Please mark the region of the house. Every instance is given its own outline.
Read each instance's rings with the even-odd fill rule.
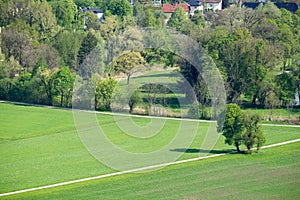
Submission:
[[[162,13],[163,11],[166,15],[168,20],[171,16],[173,12],[174,14],[175,10],[179,7],[182,7],[185,11],[187,15],[188,15],[190,11],[189,6],[188,4],[163,4],[162,9]]]
[[[158,7],[162,5],[162,0],[152,0],[151,3],[154,7]]]
[[[208,10],[214,11],[218,11],[222,10],[222,0],[203,0],[203,7],[205,11],[210,11]]]
[[[190,15],[193,16],[195,11],[198,10],[202,12],[205,11],[220,11],[222,8],[222,0],[189,0],[190,10]]]
[[[99,9],[100,8],[93,8],[87,7],[89,8],[84,8],[81,10],[85,13],[86,12],[91,12],[93,13],[98,17],[99,21],[103,22],[102,21],[104,16],[104,11]]]
[[[199,10],[199,11],[203,12],[203,4],[201,0],[189,0],[190,10],[190,15],[193,16],[195,12],[195,11]]]
[[[295,13],[298,9],[299,8],[297,3],[289,2],[275,2],[274,4],[276,7],[280,9],[283,8],[291,12]],[[255,9],[262,3],[258,2],[245,2],[241,5],[248,8],[250,8]],[[263,4],[265,4],[264,2]]]

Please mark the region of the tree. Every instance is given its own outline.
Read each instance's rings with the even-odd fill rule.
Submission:
[[[95,108],[101,110],[106,110],[104,111],[110,110],[110,107],[113,96],[113,94],[118,83],[116,80],[112,78],[107,78],[109,79],[100,80],[97,85],[96,89],[95,98]]]
[[[52,105],[54,89],[53,80],[56,75],[56,68],[49,69],[49,68],[46,61],[43,57],[40,57],[37,62],[32,72],[31,77],[32,86],[35,87],[38,92],[40,96],[39,103],[47,104],[48,105]]]
[[[113,35],[117,34],[121,27],[119,19],[115,16],[114,15],[110,16],[105,15],[105,19],[102,24],[101,22],[100,29],[100,31],[102,38],[106,39],[113,36]]]
[[[82,41],[85,36],[84,34],[78,31],[74,32],[73,31],[63,30],[56,35],[54,39],[53,46],[57,51],[59,55],[59,56],[63,61],[65,65],[70,67],[71,69],[76,70],[78,65],[78,54],[80,47],[81,49]]]
[[[223,127],[221,127],[220,123],[222,122],[218,121],[218,132],[223,132],[223,136],[225,137],[225,144],[234,145],[236,148],[238,152],[240,152],[240,148],[239,147],[242,143],[242,136],[244,131],[243,118],[242,111],[238,105],[236,104],[229,104],[226,109],[225,120]]]
[[[97,16],[92,12],[86,12],[85,14],[84,12],[85,26],[85,30],[93,29],[95,30],[99,30],[100,28],[101,23],[100,22]]]
[[[49,68],[50,69],[52,70],[59,67],[61,64],[60,58],[57,51],[52,47],[48,45],[44,44],[41,44],[36,51],[36,53],[38,58],[42,57],[44,58],[46,63]]]
[[[14,8],[13,1],[1,0],[0,1],[0,27],[6,26],[10,24],[14,19]]]
[[[270,109],[270,111],[269,120],[272,121],[273,113],[273,111],[275,108],[280,106],[280,101],[278,97],[275,92],[271,91],[266,95],[265,103],[265,107]]]
[[[91,7],[95,7],[95,5],[94,0],[74,0],[74,2],[77,6],[82,8]]]
[[[194,12],[194,14],[191,20],[196,26],[205,27],[207,25],[205,20],[204,17],[203,13],[197,10]]]
[[[74,81],[75,78],[68,67],[62,67],[55,75],[53,81],[53,91],[56,96],[60,98],[60,106],[69,106],[69,101],[71,97]]]
[[[109,0],[111,1],[107,2],[107,7],[106,7],[111,13],[112,14],[118,16],[122,19],[126,16],[132,16],[133,14],[133,9],[128,0]]]
[[[30,71],[34,66],[36,62],[36,58],[34,50],[34,46],[31,39],[30,38],[25,32],[21,31],[19,32],[14,30],[10,28],[8,28],[2,33],[1,42],[1,46],[6,58],[10,58],[12,56],[23,66],[26,71]]]
[[[98,42],[97,38],[92,32],[88,32],[87,36],[84,38],[81,44],[81,46],[78,53],[78,65],[81,65],[85,59],[87,55],[89,55],[96,47]]]
[[[245,128],[245,131],[242,136],[244,146],[245,145],[247,149],[248,154],[249,153],[252,153],[252,149],[255,144],[256,144],[257,148],[257,150],[265,143],[265,139],[262,129],[260,124],[259,126],[260,120],[260,116],[257,114],[253,114],[249,112],[245,112],[243,115],[243,124]]]
[[[140,52],[130,51],[131,52],[124,53],[114,60],[111,64],[112,67],[114,72],[119,73],[121,72],[122,73],[126,74],[127,78],[127,85],[129,85],[129,81],[132,74],[135,73],[135,70],[137,66],[145,63],[145,61],[143,57],[141,56]]]
[[[296,88],[295,79],[294,81],[292,73],[287,72],[283,72],[285,73],[280,74],[275,77],[276,84],[279,86],[280,90],[279,95],[279,99],[283,101],[283,103],[285,106],[289,106],[295,98]]]
[[[130,113],[132,113],[134,108],[142,101],[141,92],[140,93],[139,89],[137,89],[133,92],[132,92],[130,97],[129,100],[128,104],[130,109],[129,112]]]
[[[154,10],[149,7],[150,8],[146,8],[144,11],[144,17],[143,21],[141,25],[144,27],[155,27],[156,25],[156,18],[154,14]]]
[[[55,29],[57,23],[51,7],[46,0],[39,0],[35,1],[31,0],[28,0],[16,5],[18,9],[17,15],[16,17],[24,21],[30,25],[30,27],[34,27],[39,33],[39,37],[40,41],[49,41],[49,40],[55,33],[54,29]]]
[[[181,7],[177,7],[175,11],[171,16],[168,22],[167,23],[168,26],[173,28],[177,31],[179,31],[184,33],[188,30],[186,30],[188,21],[187,16],[185,10]]]
[[[58,25],[63,26],[61,27],[71,28],[73,23],[74,23],[75,17],[77,14],[78,10],[76,4],[72,1],[74,0],[52,0],[52,1],[48,3],[51,5],[53,13],[55,14],[57,21]]]

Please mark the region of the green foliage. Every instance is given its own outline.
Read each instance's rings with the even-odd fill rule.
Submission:
[[[86,25],[85,29],[88,30],[92,29],[95,30],[99,30],[100,28],[100,23],[98,17],[92,12],[87,12],[84,14],[85,22],[85,27]]]
[[[122,73],[126,74],[127,78],[127,84],[129,84],[129,81],[131,76],[135,71],[134,69],[138,66],[144,64],[145,62],[144,58],[141,56],[140,52],[129,51],[131,52],[124,53],[114,60],[111,64],[112,67],[114,72],[118,73]]]
[[[102,38],[106,39],[113,36],[113,35],[117,34],[120,28],[121,28],[120,21],[117,16],[114,15],[110,16],[105,15],[105,19],[103,23],[102,23],[100,27],[100,31]]]
[[[201,11],[196,10],[191,20],[194,24],[201,27],[205,27],[207,25],[205,20],[204,17],[203,13],[199,12]]]
[[[189,30],[186,29],[188,29],[187,25],[188,21],[187,16],[185,10],[181,7],[177,7],[175,11],[171,16],[171,17],[168,22],[167,25],[173,28],[177,31],[179,31],[185,33]]]
[[[95,108],[99,110],[107,111],[111,109],[110,106],[112,101],[113,95],[116,89],[118,83],[115,79],[111,78],[107,78],[109,79],[100,80],[97,85],[95,95]]]
[[[237,104],[229,104],[226,109],[225,121],[222,128],[221,125],[221,121],[218,121],[218,132],[223,132],[223,136],[225,137],[225,143],[227,144],[236,146],[238,152],[240,152],[240,145],[243,144],[247,147],[247,153],[252,153],[252,149],[255,144],[258,150],[266,141],[260,124],[261,122],[260,116],[256,112],[256,114],[249,112],[243,112]]]
[[[188,117],[195,119],[199,119],[200,118],[199,109],[199,104],[196,100],[189,108],[188,113]]]
[[[78,57],[78,65],[81,65],[84,61],[86,57],[87,56],[94,50],[97,45],[98,41],[96,37],[92,32],[88,32],[88,33],[85,38],[83,38],[80,49],[79,48]]]
[[[9,25],[13,20],[14,22],[14,8],[13,1],[1,0],[0,1],[0,27]]]
[[[60,57],[63,61],[65,65],[70,67],[71,70],[77,69],[78,63],[78,54],[79,50],[81,47],[82,41],[84,37],[84,34],[80,32],[76,32],[64,30],[65,31],[62,31],[57,34],[53,43],[54,48],[58,51]]]
[[[258,151],[265,141],[266,141],[260,124],[260,116],[257,114],[253,114],[250,112],[245,112],[243,115],[243,124],[245,128],[245,131],[242,136],[243,144],[246,146],[248,154],[249,153],[253,152],[252,151],[253,146],[256,145]]]
[[[138,87],[136,90],[132,91],[129,90],[133,90],[129,88],[129,89],[128,93],[132,95],[129,98],[128,104],[129,106],[129,112],[132,113],[134,108],[140,103],[142,102],[142,96],[140,91]]]
[[[61,27],[71,28],[72,26],[75,21],[75,17],[78,13],[78,10],[76,4],[72,1],[74,0],[52,0],[52,1],[48,3],[51,5],[54,14],[55,14],[58,25],[63,26]]]
[[[123,19],[126,16],[132,16],[133,14],[133,9],[129,2],[126,0],[110,0],[109,2],[108,0],[106,7],[111,13],[112,14],[117,16]]]
[[[242,111],[238,105],[236,104],[229,104],[226,109],[225,121],[223,127],[219,126],[221,125],[219,123],[218,130],[219,132],[223,132],[223,136],[225,137],[225,143],[231,145],[233,144],[236,148],[238,152],[240,152],[240,148],[239,147],[242,143],[242,137],[244,129],[243,118]]]
[[[121,175],[121,177],[111,177],[104,179],[53,188],[48,190],[35,191],[6,197],[13,199],[56,199],[75,198],[83,195],[87,199],[95,199],[99,198],[99,191],[104,194],[100,197],[115,199],[116,197],[132,199],[138,197],[128,187],[137,189],[142,193],[147,193],[146,198],[160,199],[167,195],[173,199],[180,199],[183,195],[198,194],[208,198],[223,198],[224,194],[216,193],[216,185],[225,184],[230,187],[240,185],[242,187],[232,187],[232,195],[239,194],[249,195],[249,190],[260,197],[262,186],[267,194],[274,195],[281,198],[298,196],[298,184],[290,184],[295,177],[295,162],[299,163],[300,153],[299,142],[291,144],[263,150],[263,154],[252,154],[246,159],[244,155],[235,154],[202,160],[179,165],[170,166],[160,170],[135,176]],[[1,193],[20,190],[24,188],[31,188],[56,183],[104,174],[113,173],[114,171],[98,162],[88,153],[78,138],[74,125],[72,111],[60,109],[52,109],[40,107],[25,106],[0,103],[0,111],[1,124],[0,128],[1,138],[0,153],[2,159],[6,161],[1,164],[3,171],[0,179],[6,182],[1,184]],[[118,126],[113,116],[97,114],[97,118],[109,139],[118,146],[131,152],[140,151],[151,152],[169,143],[176,135],[176,131],[180,126],[180,120],[166,120],[164,128],[160,133],[148,139],[139,139],[125,134]],[[299,138],[299,128],[287,127],[279,127],[263,126],[269,145]],[[197,151],[210,124],[199,122],[200,129],[191,147],[196,151],[187,152],[179,159],[199,158]],[[225,152],[232,150],[223,144],[223,138],[222,136],[211,153]],[[241,174],[247,176],[247,180],[239,179],[224,172],[234,168],[235,175]],[[150,121],[146,118],[131,117],[134,122],[147,125]],[[191,187],[186,187],[187,180],[193,183]],[[203,179],[213,181],[203,185]],[[211,178],[211,169],[214,169],[214,179]],[[249,184],[249,180],[252,184],[245,191],[245,185]],[[153,192],[149,194],[149,187],[153,188]],[[174,181],[182,186],[172,185]],[[192,176],[186,176],[191,172],[191,168],[193,172]],[[16,175],[16,171],[23,171],[24,172]],[[278,184],[278,177],[281,182],[287,184]],[[175,189],[169,192],[170,187]],[[203,187],[198,190],[202,183]]]
[[[72,94],[74,79],[75,79],[73,75],[68,67],[63,67],[54,75],[53,84],[53,93],[55,97],[59,97],[60,99],[60,106],[66,106],[66,107],[70,106],[71,102],[70,102]]]
[[[135,48],[144,47],[144,42],[151,41],[152,43],[145,46],[163,46],[170,41],[170,37],[162,31],[150,34],[149,38],[145,38],[133,31],[127,31],[123,36],[118,35],[124,30],[130,30],[134,26],[151,27],[164,27],[166,16],[161,10],[148,5],[151,1],[136,1],[134,7],[126,0],[47,0],[24,0],[16,2],[11,0],[0,0],[1,49],[4,55],[4,59],[0,65],[1,88],[3,93],[2,97],[8,99],[51,104],[58,101],[59,97],[52,97],[51,75],[57,71],[60,66],[67,66],[73,72],[77,71],[86,78],[91,77],[93,73],[102,74],[105,62],[106,71],[112,75],[119,73],[126,73],[129,82],[130,77],[136,70],[134,66],[146,63],[152,65],[160,64],[165,66],[180,67],[180,71],[184,77],[192,85],[192,91],[185,90],[186,97],[192,101],[196,100],[204,106],[209,105],[211,101],[205,83],[188,63],[173,53],[157,49],[147,49],[134,56],[129,55],[120,57],[120,62],[115,58],[123,53],[124,47]],[[270,98],[270,91],[274,91],[285,107],[293,106],[295,93],[299,90],[299,68],[298,64],[300,52],[300,21],[299,12],[292,13],[284,9],[278,9],[271,1],[254,10],[249,8],[231,7],[224,9],[221,13],[207,12],[205,19],[202,13],[197,11],[190,20],[182,7],[177,8],[167,23],[169,27],[184,34],[200,43],[214,61],[221,73],[226,85],[228,102],[253,104],[252,106],[268,106]],[[84,75],[87,70],[82,64],[85,59],[94,49],[99,47],[99,60],[104,60],[104,48],[107,49],[107,61],[100,63],[95,58],[88,61],[95,64],[97,70]],[[79,11],[79,7],[96,7],[105,11],[104,21],[100,23],[93,12],[84,13]],[[31,74],[31,78],[24,84],[19,84],[21,73]],[[39,58],[44,59],[46,67],[40,67]]]
[[[296,89],[296,85],[293,78],[292,73],[289,73],[285,72],[281,74],[276,76],[275,80],[280,89],[279,96],[280,99],[284,101],[282,102],[286,105],[288,105],[294,100]]]
[[[95,7],[95,5],[94,0],[74,0],[74,3],[79,7],[84,8],[91,7]]]

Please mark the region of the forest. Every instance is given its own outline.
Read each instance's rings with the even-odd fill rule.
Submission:
[[[0,99],[6,100],[68,107],[72,107],[72,95],[75,78],[87,56],[97,47],[101,52],[110,48],[113,42],[123,42],[135,44],[139,37],[133,32],[125,37],[123,33],[136,27],[149,27],[159,29],[170,29],[190,37],[202,46],[215,63],[220,72],[225,83],[227,103],[236,103],[242,106],[273,108],[296,106],[295,98],[300,95],[300,11],[292,13],[284,9],[279,9],[271,2],[261,5],[256,9],[234,6],[227,7],[220,12],[208,11],[204,13],[196,12],[193,17],[188,16],[182,8],[177,8],[169,20],[159,7],[148,5],[138,1],[132,6],[127,0],[22,0],[15,1],[9,0],[0,0]],[[211,102],[206,83],[194,66],[176,54],[157,49],[145,49],[145,50],[128,52],[114,59],[105,60],[99,64],[99,70],[88,75],[96,79],[95,108],[99,110],[109,110],[111,93],[118,84],[114,77],[124,73],[129,81],[134,69],[137,65],[146,65],[150,66],[161,65],[165,68],[172,68],[177,69],[193,88],[195,95],[193,100],[186,91],[186,96],[191,102],[196,101],[203,105],[210,106]],[[104,18],[101,22],[93,12],[83,12],[81,8],[92,7],[101,9],[104,13]],[[130,111],[138,100],[139,95],[135,94],[129,103]],[[169,39],[161,36],[161,40]]]

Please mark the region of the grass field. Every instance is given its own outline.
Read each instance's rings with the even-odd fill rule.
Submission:
[[[0,193],[2,193],[82,178],[115,172],[96,160],[90,155],[81,142],[76,132],[72,115],[72,111],[28,106],[14,105],[0,102],[0,155],[1,159],[0,166],[1,173],[0,184]],[[80,192],[76,193],[74,190],[91,193],[92,197],[99,192],[109,198],[123,194],[128,194],[124,198],[130,199],[134,195],[139,198],[144,196],[150,198],[169,197],[169,189],[177,187],[176,177],[178,174],[178,181],[190,180],[193,173],[189,174],[185,170],[176,172],[178,166],[164,168],[160,171],[141,175],[132,174],[108,179],[99,180],[104,186],[99,186],[102,190],[90,191],[98,187],[98,182],[94,186],[87,183],[77,186],[69,186],[62,189],[67,191],[62,194],[59,188],[53,190],[55,195],[58,189],[57,196],[49,196],[49,190],[42,191],[36,195],[45,195],[51,199],[62,198],[72,194],[74,198],[78,195],[87,195]],[[142,152],[152,151],[166,144],[173,137],[171,133],[179,126],[180,121],[167,120],[164,127],[159,134],[146,140],[128,136],[113,122],[113,116],[98,114],[97,118],[111,141],[122,148],[134,152],[138,150]],[[279,167],[282,158],[282,165],[295,165],[293,159],[287,159],[286,155],[300,153],[293,150],[295,148],[277,147],[286,149],[285,152],[265,150],[261,153],[250,156],[251,160],[244,155],[232,155],[210,161],[200,162],[194,166],[196,171],[198,165],[208,169],[211,162],[220,162],[220,171],[223,166],[228,170],[226,162],[232,162],[230,158],[234,160],[242,159],[242,163],[257,159],[257,164],[260,160],[278,159]],[[300,138],[299,128],[285,127],[265,127],[263,128],[267,141],[266,145]],[[180,159],[198,157],[198,152],[209,124],[204,122],[199,122],[200,128],[190,148]],[[176,198],[184,198],[179,193],[185,194],[182,189],[192,196],[198,195],[197,187],[202,188],[198,185],[192,188],[192,182],[178,191]],[[220,137],[214,148],[214,153],[232,149],[233,148],[224,144],[224,138]],[[143,118],[132,118],[136,123],[142,125],[149,123],[149,119]],[[165,174],[174,174],[173,178],[167,175],[161,180],[154,177]],[[188,169],[192,164],[183,164],[183,169]],[[174,185],[167,184],[168,179],[175,181]],[[161,183],[167,183],[166,187],[156,187]],[[240,174],[241,179],[248,179],[247,175]],[[23,197],[33,198],[30,192]],[[137,193],[129,189],[137,186]],[[147,179],[150,189],[146,191]],[[178,182],[178,188],[185,184]],[[252,184],[250,190],[256,190]],[[299,147],[295,144],[287,146]],[[294,184],[300,184],[295,179]],[[274,161],[274,168],[278,164]],[[218,187],[212,183],[211,187]],[[239,172],[233,171],[237,176]]]
[[[156,70],[147,71],[141,74],[134,74],[131,80],[131,84],[136,84],[141,86],[148,83],[156,83],[164,85],[168,87],[172,92],[169,94],[165,95],[166,101],[170,102],[167,107],[168,113],[171,116],[180,116],[181,113],[183,116],[187,116],[188,110],[190,103],[184,104],[186,103],[179,104],[177,100],[179,98],[181,98],[183,103],[185,97],[184,90],[180,89],[180,85],[178,82],[182,80],[181,75],[176,69],[169,68],[168,70],[160,70],[154,71]],[[289,119],[300,120],[300,108],[290,108],[289,110],[285,108],[278,108],[271,110],[272,109],[252,108],[246,108],[245,111],[251,111],[257,113],[264,119],[268,121],[270,117],[270,113],[272,112],[272,120],[280,121],[282,120]],[[119,85],[123,90],[126,86],[126,80],[120,80]],[[146,105],[138,105],[141,107],[146,107]],[[143,94],[143,97],[146,98],[147,94]],[[156,93],[156,97],[160,96]]]
[[[300,143],[295,143],[284,146],[267,149],[258,154],[248,155],[231,155],[179,165],[171,166],[151,173],[135,174],[129,174],[65,186],[17,195],[10,196],[8,199],[297,199],[300,195]]]

